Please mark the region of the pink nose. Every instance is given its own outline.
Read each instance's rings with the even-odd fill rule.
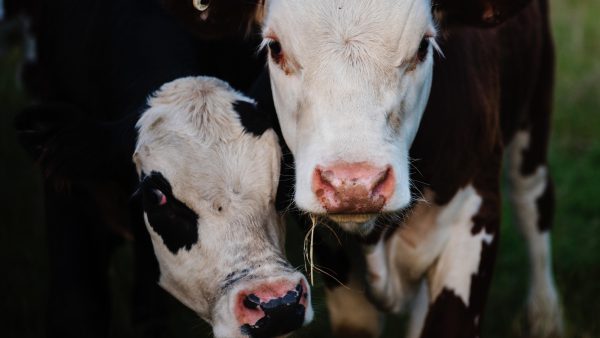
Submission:
[[[249,290],[243,290],[239,292],[236,298],[235,309],[235,314],[241,329],[244,334],[254,337],[268,337],[285,335],[301,327],[304,322],[306,309],[308,305],[308,294],[307,287],[303,279],[299,282],[285,281],[281,281],[273,283],[266,283]]]
[[[392,167],[377,167],[365,162],[358,163],[341,163],[326,167],[317,167],[313,174],[313,191],[328,213],[372,213],[379,212],[391,197],[394,191],[395,182]]]

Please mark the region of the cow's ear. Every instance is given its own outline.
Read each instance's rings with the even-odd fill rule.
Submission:
[[[192,32],[197,36],[203,39],[218,39],[230,37],[245,37],[255,29],[258,25],[263,12],[264,0],[160,0],[163,5],[181,22]]]
[[[432,0],[433,10],[441,19],[444,23],[455,23],[487,27],[491,27],[500,24],[517,13],[531,2],[531,0]]]
[[[259,137],[268,129],[272,128],[272,121],[270,120],[268,115],[262,112],[258,109],[256,104],[248,101],[238,100],[233,103],[233,107],[235,111],[238,115],[243,128],[246,132]]]

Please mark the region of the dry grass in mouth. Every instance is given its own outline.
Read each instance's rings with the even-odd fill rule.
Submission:
[[[305,236],[304,241],[303,247],[304,259],[305,271],[308,273],[311,286],[314,286],[314,272],[315,270],[319,272],[328,276],[334,280],[340,285],[348,289],[351,289],[344,284],[331,273],[325,271],[326,267],[320,267],[314,263],[314,233],[316,229],[317,225],[321,224],[331,231],[335,237],[340,247],[342,244],[340,239],[335,232],[335,230],[325,223],[319,222],[319,216],[310,214],[309,216],[311,220],[311,225]]]

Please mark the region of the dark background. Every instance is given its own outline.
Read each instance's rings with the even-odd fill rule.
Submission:
[[[595,338],[600,336],[600,209],[600,22],[600,2],[593,0],[552,0],[552,18],[558,58],[553,131],[550,153],[550,165],[556,182],[557,206],[555,226],[553,233],[553,254],[556,279],[563,303],[568,337]],[[48,271],[40,176],[37,168],[18,145],[12,125],[15,115],[28,101],[18,80],[24,52],[18,21],[0,23],[0,337],[44,337]],[[502,238],[485,323],[485,338],[521,337],[528,272],[526,250],[518,231],[512,226],[510,211],[505,207]],[[110,270],[113,315],[110,337],[130,337],[133,333],[129,318],[129,305],[132,282],[131,268],[132,250],[130,243],[124,243],[114,254]],[[171,336],[188,337],[212,336],[210,327],[172,299],[169,303],[169,328]],[[295,336],[307,337],[327,336],[327,318],[321,284],[314,286],[315,322]],[[399,336],[406,318],[388,317],[385,337]],[[297,242],[301,235],[291,226],[288,242]],[[290,257],[295,266],[302,266],[302,257],[297,254]],[[294,245],[289,252],[299,253],[302,247]]]

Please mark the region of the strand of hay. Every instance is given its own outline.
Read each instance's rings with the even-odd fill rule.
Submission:
[[[330,273],[325,270],[314,263],[314,232],[317,225],[319,224],[317,216],[313,215],[310,215],[311,222],[311,226],[305,236],[303,245],[304,259],[304,264],[305,270],[309,275],[310,282],[311,286],[314,286],[314,270],[328,276],[334,280],[340,285],[349,290],[351,289]],[[328,225],[324,224],[334,235],[339,245],[342,245],[341,241],[338,236],[332,228]],[[307,261],[309,266],[310,268],[307,267]]]

